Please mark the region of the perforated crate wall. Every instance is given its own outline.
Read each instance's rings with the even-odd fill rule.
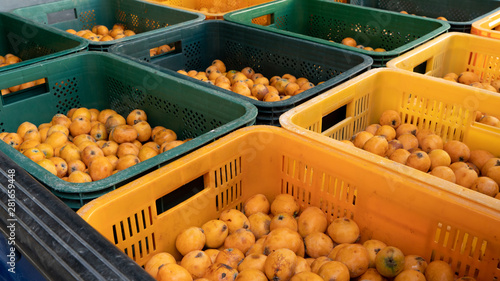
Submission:
[[[405,11],[409,14],[413,14],[417,16],[423,16],[433,18],[443,17],[447,19],[451,26],[450,31],[470,33],[472,24],[476,20],[490,13],[494,10],[500,7],[499,1],[484,1],[462,0],[444,0],[440,1],[426,0],[408,0],[404,1],[384,0],[350,0],[350,4],[398,12]]]
[[[117,43],[131,40],[135,40],[144,36],[144,34],[151,34],[175,26],[179,27],[185,25],[204,20],[205,17],[201,14],[171,8],[171,7],[140,1],[130,0],[81,0],[77,1],[69,0],[62,0],[53,2],[15,9],[13,13],[42,24],[47,24],[63,31],[70,29],[77,30],[90,30],[97,25],[104,25],[111,30],[114,24],[123,24],[125,28],[134,31],[136,35],[104,42],[88,40],[90,50],[107,51],[109,47]]]
[[[447,22],[429,18],[417,17],[354,5],[324,0],[277,0],[254,7],[231,12],[224,16],[225,20],[256,28],[274,32],[289,36],[360,53],[372,57],[374,67],[384,67],[387,61],[447,31],[450,27]],[[347,46],[341,43],[343,39],[348,37],[355,39],[356,46]],[[367,50],[357,46],[371,47],[374,50]],[[379,52],[375,49],[384,49]]]

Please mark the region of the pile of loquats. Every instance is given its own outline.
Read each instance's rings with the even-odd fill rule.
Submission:
[[[261,73],[257,73],[250,67],[244,67],[241,71],[233,70],[227,70],[225,64],[220,60],[216,59],[212,63],[204,72],[193,70],[177,70],[178,73],[192,77],[201,81],[207,82],[219,87],[239,94],[251,99],[268,102],[272,102],[284,100],[301,93],[316,86],[306,78],[302,77],[297,78],[290,74],[285,74],[281,76],[274,76],[270,78],[264,77]],[[323,83],[319,81],[318,85]]]
[[[369,51],[380,52],[385,52],[387,51],[383,48],[377,48],[373,49],[372,47],[362,45],[357,43],[356,40],[350,37],[345,37],[341,42],[341,44],[352,47],[354,47],[365,50]],[[330,40],[330,42],[335,42],[331,40]]]
[[[500,79],[494,80],[488,82],[485,80],[482,81],[477,73],[466,71],[459,74],[453,73],[448,73],[442,78],[449,81],[456,82],[474,87],[481,89],[485,89],[491,91],[495,93],[499,93],[500,87]]]
[[[6,95],[10,93],[25,89],[38,85],[45,83],[45,79],[43,78],[41,79],[24,83],[20,85],[11,86],[11,87],[5,89],[1,89],[1,93],[2,95]],[[4,56],[0,56],[0,67],[2,67],[13,64],[18,63],[22,61],[19,57],[9,53]]]
[[[221,12],[220,9],[214,8],[216,7],[206,8],[207,7],[203,7],[199,9],[200,12],[205,13],[219,13]]]
[[[9,53],[4,56],[1,56],[0,54],[0,67],[1,67],[17,63],[23,61],[19,57],[13,54]]]
[[[445,17],[441,16],[437,17],[436,19],[440,20],[447,21],[447,19]],[[404,11],[400,11],[400,13],[404,14],[408,14],[408,12]],[[427,16],[421,16],[425,18]],[[410,15],[414,15],[416,14],[412,14]]]
[[[243,8],[248,2],[232,1],[213,1],[211,6],[207,7],[202,7],[198,9],[198,11],[205,14],[207,20],[215,19],[216,17],[217,16],[212,16],[208,14],[219,14],[234,10]],[[210,1],[206,3],[210,4]],[[199,2],[202,3],[204,2]]]
[[[81,107],[69,110],[67,114],[56,113],[49,123],[44,123],[38,126],[30,122],[24,122],[18,126],[17,132],[6,132],[0,133],[0,139],[20,152],[27,157],[58,177],[66,181],[76,183],[82,183],[100,180],[182,144],[188,140],[177,140],[177,136],[174,131],[161,126],[152,127],[148,122],[146,113],[140,109],[132,110],[126,118],[111,109],[98,110]]]
[[[475,121],[480,123],[496,127],[500,127],[500,119],[497,117],[487,114],[485,114],[480,111],[476,111],[475,114]]]
[[[393,110],[386,110],[381,115],[378,124],[371,124],[363,131],[357,133],[349,140],[343,140],[343,142],[397,162],[471,189],[495,198],[500,199],[499,187],[500,183],[500,159],[487,150],[472,150],[463,142],[456,140],[445,141],[430,129],[418,129],[416,125],[408,123],[402,123],[400,114]]]
[[[229,7],[229,4],[234,2],[226,2],[224,6],[226,7],[216,7],[216,6],[208,8],[206,7],[201,7],[198,11],[202,13],[205,13],[216,14],[225,12],[231,9],[231,7]],[[207,17],[207,19],[212,19],[209,17]],[[236,3],[235,1],[234,3]]]
[[[350,37],[345,37],[341,42],[341,44],[352,47],[354,47],[365,50],[369,51],[380,52],[385,52],[387,51],[383,48],[375,48],[375,49],[369,46],[365,46],[357,43],[356,40]],[[447,19],[443,17],[439,17],[436,19],[447,21]],[[405,14],[409,14],[405,11],[401,11],[400,13]],[[329,40],[330,42],[334,42],[333,40]],[[416,14],[411,14],[414,15]]]
[[[115,23],[110,31],[107,26],[101,25],[97,25],[93,26],[91,30],[87,29],[82,29],[84,30],[77,31],[73,29],[67,29],[66,32],[73,34],[91,41],[99,42],[117,40],[125,37],[132,36],[136,34],[134,31],[126,29],[126,25],[119,23]]]
[[[145,270],[158,281],[182,280],[195,280],[199,281],[220,280],[253,281],[281,280],[286,281],[315,281],[334,280],[339,281],[360,280],[401,281],[405,280],[424,281],[455,281],[476,280],[470,276],[457,279],[450,265],[442,260],[427,262],[421,255],[405,254],[398,248],[376,239],[360,241],[360,228],[354,220],[347,218],[337,218],[328,224],[327,215],[320,208],[312,206],[301,209],[294,197],[288,194],[279,194],[271,203],[264,194],[256,194],[247,199],[243,205],[243,210],[229,209],[222,212],[218,219],[209,220],[200,227],[192,226],[182,230],[176,238],[175,247],[182,256],[178,261],[171,253],[161,252],[154,255],[144,266]]]
[[[164,45],[163,45],[153,48],[150,49],[150,57],[156,56],[159,55],[170,52],[171,51],[175,50],[175,47],[172,47],[167,44],[166,44]]]

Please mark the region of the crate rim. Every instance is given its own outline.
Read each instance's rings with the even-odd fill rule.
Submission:
[[[448,40],[453,40],[453,38],[467,37],[473,40],[482,41],[486,44],[496,44],[500,46],[500,42],[496,39],[480,36],[475,35],[467,33],[457,32],[447,32],[449,33],[442,34],[432,40],[427,42],[404,54],[398,57],[394,58],[387,62],[387,68],[396,69],[400,69],[396,64],[404,64],[406,67],[405,61],[408,57],[412,57],[433,46],[439,43],[444,42]],[[470,87],[467,85],[459,84],[444,80],[444,82],[450,85],[455,85],[463,87]],[[418,73],[414,73],[420,75],[424,75],[427,77],[433,77],[428,75]],[[482,90],[490,93],[492,92],[482,89],[477,90]],[[500,13],[500,7],[499,10]]]
[[[358,9],[381,13],[388,13],[393,15],[442,24],[440,28],[436,29],[432,32],[392,50],[384,52],[378,52],[368,51],[352,47],[346,46],[340,43],[335,42],[331,42],[327,40],[305,35],[303,37],[309,41],[332,46],[347,50],[355,50],[360,53],[365,54],[378,59],[383,58],[386,56],[398,56],[398,55],[414,48],[414,46],[410,46],[410,43],[416,44],[417,46],[434,38],[438,35],[447,32],[451,27],[449,23],[444,21],[430,18],[425,18],[403,14],[396,12],[373,8],[337,2],[329,1],[329,5],[344,5]],[[256,9],[282,2],[287,2],[292,0],[275,0],[270,2],[243,9],[225,14],[223,19],[225,20],[242,24],[256,28],[268,30],[266,27],[256,24],[247,24],[240,20],[234,18],[234,15]],[[274,32],[294,37],[297,33],[284,30],[273,29]],[[438,34],[431,35],[436,32]]]
[[[335,87],[320,95],[288,111],[280,116],[280,123],[283,128],[299,135],[310,138],[309,134],[316,136],[322,136],[322,139],[311,138],[311,141],[326,144],[329,146],[349,152],[350,156],[369,160],[370,162],[377,163],[381,166],[388,167],[393,170],[417,180],[425,182],[432,182],[437,181],[439,184],[439,188],[443,188],[447,191],[464,197],[469,196],[476,202],[480,202],[484,207],[488,207],[500,213],[500,200],[491,197],[431,175],[393,161],[358,148],[346,145],[337,140],[326,137],[316,132],[308,131],[292,122],[293,116],[298,113],[308,108],[310,104],[319,103],[333,95],[347,88],[352,87],[359,82],[369,77],[378,75],[380,73],[398,73],[415,77],[425,77],[434,81],[442,83],[441,79],[423,75],[399,69],[387,68],[376,68],[368,71],[352,79],[347,82]],[[454,85],[450,82],[450,87],[460,87],[460,85]],[[342,99],[351,99],[343,95]],[[487,90],[478,89],[487,93]]]
[[[119,176],[114,175],[95,182],[85,183],[74,183],[66,182],[47,171],[36,163],[30,160],[25,163],[30,169],[46,175],[41,179],[37,179],[56,191],[78,194],[83,192],[86,193],[100,191],[106,186],[116,185],[124,180],[114,179]],[[229,97],[222,95],[216,91],[210,90],[185,80],[177,81],[177,83],[192,87],[205,92],[208,94],[217,96],[229,100],[233,103],[242,106],[245,110],[245,114],[239,118],[221,126],[211,130],[192,140],[197,142],[200,146],[211,142],[215,139],[220,138],[220,136],[207,136],[216,130],[220,131],[224,129],[232,128],[231,131],[241,126],[237,124],[242,120],[246,121],[241,124],[247,126],[255,123],[255,119],[257,115],[257,108],[251,104],[235,97]],[[55,62],[69,58],[76,58],[84,56],[96,56],[107,57],[120,61],[124,63],[131,64],[135,67],[145,70],[153,74],[162,76],[169,79],[175,78],[170,75],[155,71],[141,64],[137,63],[107,52],[84,52],[74,54],[51,60],[51,62]],[[4,143],[1,144],[9,148],[3,152],[16,161],[29,159],[20,152]],[[143,171],[141,163],[147,163],[145,161],[126,169],[132,178]],[[11,73],[24,71],[44,65],[44,61],[22,68],[14,69]],[[180,153],[173,149],[165,152],[163,155],[169,156],[167,162],[180,156]],[[49,184],[55,181],[58,183],[56,187]],[[156,159],[157,166],[163,163]],[[149,159],[151,163],[155,158]],[[59,186],[64,185],[64,190]],[[86,189],[82,190],[84,184]],[[202,136],[203,140],[198,139]]]
[[[454,21],[448,20],[447,22],[450,24],[451,28],[456,28],[461,27],[468,26],[472,27],[472,24],[483,17],[490,15],[496,11],[500,12],[500,7],[496,9],[487,13],[479,16],[471,20],[467,21],[462,21],[464,22],[458,21]],[[416,15],[417,17],[419,16],[417,15]],[[469,33],[464,33],[467,34]],[[456,30],[455,32],[457,32]]]
[[[217,90],[231,96],[240,98],[262,108],[284,107],[301,101],[313,95],[310,90],[304,91],[305,95],[299,95],[293,96],[287,99],[273,102],[266,102],[252,99],[233,92],[185,75],[180,74],[175,71],[156,65],[150,62],[144,62],[144,61],[129,55],[118,52],[117,49],[123,46],[136,43],[140,41],[144,41],[148,38],[142,38],[133,42],[123,42],[110,47],[109,52],[113,53],[119,56],[135,61],[164,73],[167,73],[178,78],[181,78],[212,89]],[[240,28],[249,28],[257,32],[262,32],[266,34],[289,40],[297,41],[306,44],[310,44],[311,42],[303,39],[286,36],[282,34],[276,33],[263,29],[256,30],[252,27],[241,25],[237,23],[224,20],[215,20],[211,21],[202,21],[188,26],[184,26],[176,30],[170,30],[165,32],[177,32],[189,28],[193,28],[202,25],[213,25],[217,24],[230,25]],[[373,60],[370,56],[358,53],[351,50],[346,50],[338,48],[335,46],[320,46],[329,49],[334,49],[346,53],[344,54],[362,58],[364,60],[360,64],[330,79],[342,76],[350,77],[354,75],[362,73],[363,69],[367,68],[370,69],[373,63]],[[314,87],[316,92],[323,92],[331,87],[331,83],[327,83],[328,80],[323,83]],[[157,36],[160,34],[156,34],[152,36]]]
[[[17,15],[10,12],[0,12],[0,17],[6,17],[21,21],[36,28],[42,29],[56,34],[65,38],[73,40],[79,43],[79,45],[70,49],[61,51],[51,54],[27,60],[21,61],[21,62],[5,66],[0,68],[0,73],[8,71],[40,62],[56,58],[73,53],[83,51],[87,51],[89,47],[89,43],[88,40],[60,30],[51,26],[41,24],[22,17]]]
[[[482,18],[490,15],[496,12],[500,12],[500,7],[498,7],[498,8],[491,11],[485,14],[479,16],[471,20],[463,22],[457,21],[448,21],[452,27],[462,25],[468,25],[472,26],[473,23],[478,20]]]
[[[83,39],[88,42],[88,46],[101,47],[108,48],[113,45],[119,43],[134,40],[172,28],[172,26],[167,26],[161,28],[155,29],[140,33],[135,34],[134,36],[130,36],[110,41],[94,41]],[[131,0],[129,1],[141,3],[148,5],[157,6],[157,8],[166,10],[170,10],[185,14],[195,15],[195,18],[186,22],[182,22],[174,25],[175,28],[178,25],[182,26],[182,25],[194,23],[204,21],[207,17],[203,14],[198,12],[188,11],[170,6],[155,4],[154,2],[138,0]],[[54,3],[67,1],[69,0],[58,0],[54,2],[42,3],[31,6],[30,7],[41,6]],[[24,9],[29,7],[21,7],[11,10],[10,13],[15,14]],[[35,21],[22,17],[20,17],[26,20],[36,23]],[[64,30],[57,28],[51,26],[53,28],[64,32]],[[80,38],[81,37],[71,34],[72,36]],[[98,0],[101,1],[113,1],[111,0]],[[45,25],[50,26],[49,24]]]
[[[479,17],[472,23],[472,27],[471,34],[477,35],[478,36],[485,37],[485,36],[478,34],[475,33],[479,32],[484,31],[484,28],[480,25],[487,23],[494,17],[500,15],[500,7],[496,9],[489,13]],[[492,29],[491,29],[486,32],[490,32],[494,34],[498,34],[500,37],[500,31]]]

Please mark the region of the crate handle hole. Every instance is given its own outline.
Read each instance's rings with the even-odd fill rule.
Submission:
[[[426,74],[427,72],[427,66],[429,61],[424,61],[424,62],[414,67],[413,72],[421,74]]]
[[[323,132],[334,126],[340,122],[344,120],[345,120],[346,116],[347,109],[347,105],[345,105],[341,107],[322,117],[322,132]]]
[[[201,176],[187,183],[173,191],[161,197],[156,200],[156,205],[157,215],[164,213],[170,209],[176,206],[204,190],[205,184],[204,176]]]
[[[252,23],[255,24],[263,26],[269,26],[275,23],[275,15],[274,13],[270,13],[270,14],[263,15],[258,17],[252,18]]]
[[[182,53],[182,46],[181,41],[165,44],[150,48],[150,59],[153,61],[170,56],[177,54]]]
[[[28,98],[44,94],[49,92],[47,78],[42,78],[40,79],[20,84],[9,86],[6,88],[1,90],[1,94],[2,104],[5,105],[24,100]]]
[[[74,20],[77,18],[77,14],[75,8],[71,9],[68,9],[55,12],[47,14],[47,20],[48,24],[52,24]]]

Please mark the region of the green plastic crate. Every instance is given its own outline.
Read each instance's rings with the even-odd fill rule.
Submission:
[[[6,71],[38,62],[49,59],[84,50],[88,48],[87,40],[73,36],[65,32],[26,20],[18,16],[7,13],[0,13],[0,55],[4,56],[9,53],[19,57],[23,60],[18,63],[0,67],[0,72]]]
[[[272,125],[279,126],[279,118],[281,114],[316,95],[365,71],[369,70],[373,61],[370,57],[360,54],[316,43],[244,26],[224,21],[205,21],[181,28],[150,36],[146,38],[116,45],[111,48],[111,52],[155,66],[160,70],[171,74],[183,79],[187,79],[227,94],[249,101],[258,108],[257,124]],[[227,70],[241,70],[246,67],[252,67],[257,73],[261,73],[268,78],[276,75],[281,76],[288,73],[298,77],[304,77],[313,82],[316,86],[297,95],[281,101],[273,102],[258,101],[175,72],[180,69],[203,71],[210,65],[214,59],[221,59],[226,65]],[[175,45],[176,50],[162,55],[150,57],[149,49],[165,44]],[[321,80],[325,83],[316,85]]]
[[[96,25],[104,25],[111,29],[114,24],[119,23],[125,24],[126,28],[134,31],[136,35],[106,42],[99,42],[89,41],[89,50],[107,51],[109,47],[116,43],[133,40],[169,29],[191,24],[205,19],[204,14],[190,12],[161,5],[134,0],[64,0],[16,9],[11,12],[39,23],[47,24],[62,30],[72,29],[76,30],[89,29]]]
[[[384,67],[386,62],[447,31],[450,25],[444,21],[420,17],[416,17],[399,13],[324,0],[277,0],[272,2],[244,9],[226,14],[223,19],[230,21],[291,36],[358,52],[372,57],[374,61],[373,67]],[[376,48],[384,48],[387,52],[379,52],[369,51],[354,47],[347,46],[340,43],[345,37],[353,37],[360,45]]]
[[[68,183],[51,174],[4,142],[0,142],[0,149],[72,208],[76,210],[86,203],[139,177],[160,167],[186,153],[212,141],[238,128],[254,124],[257,110],[253,105],[244,101],[169,75],[154,71],[150,68],[112,54],[100,52],[83,52],[13,70],[9,72],[0,73],[0,89],[41,78],[47,78],[47,83],[33,88],[2,96],[0,107],[0,132],[15,132],[22,122],[28,121],[37,125],[50,121],[55,113],[65,113],[70,109],[76,107],[96,108],[100,110],[110,108],[124,115],[136,108],[144,109],[148,116],[148,122],[153,126],[161,125],[174,130],[180,139],[193,138],[190,141],[104,179],[88,183]]]
[[[450,25],[450,31],[470,33],[471,29],[472,23],[500,8],[500,1],[486,0],[443,0],[439,1],[431,0],[407,0],[403,1],[385,0],[350,0],[351,4],[380,9],[397,12],[405,11],[410,14],[414,14],[418,16],[424,16],[432,18],[445,17]]]

